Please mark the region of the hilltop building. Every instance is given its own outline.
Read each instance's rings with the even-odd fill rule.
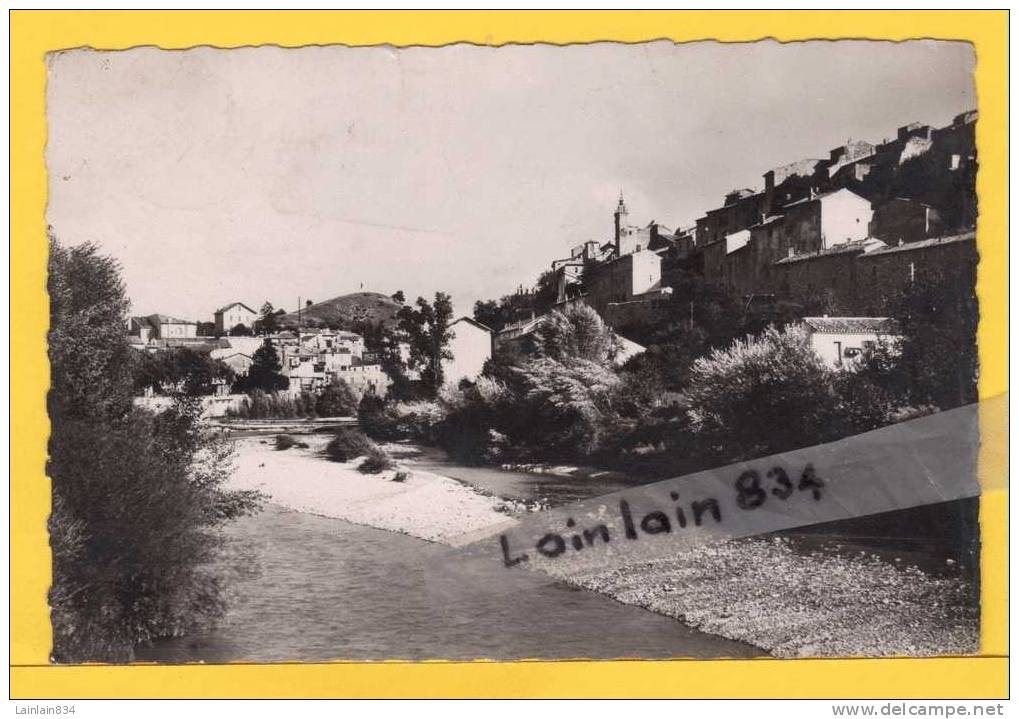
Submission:
[[[241,302],[233,302],[216,310],[214,314],[215,331],[219,335],[225,334],[238,325],[243,325],[250,329],[259,316],[257,312]]]

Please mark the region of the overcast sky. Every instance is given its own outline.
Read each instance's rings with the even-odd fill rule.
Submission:
[[[298,296],[317,301],[360,289],[431,296],[437,289],[452,293],[459,313],[469,313],[474,300],[500,296],[533,279],[576,243],[610,239],[615,201],[622,188],[634,224],[690,225],[733,187],[760,187],[767,169],[806,157],[822,157],[849,138],[881,141],[910,120],[945,125],[958,113],[975,107],[972,47],[963,43],[816,42],[784,45],[770,41],[750,44],[604,44],[563,47],[326,48],[163,51],[146,47],[123,52],[69,51],[51,56],[48,90],[50,202],[47,218],[63,243],[96,242],[122,262],[134,314],[163,313],[208,321],[216,308],[234,300],[294,309]]]

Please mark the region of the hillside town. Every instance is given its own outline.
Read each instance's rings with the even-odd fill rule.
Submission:
[[[961,112],[945,128],[913,123],[897,128],[894,138],[874,142],[851,140],[828,151],[827,157],[802,159],[764,172],[760,189],[736,188],[689,226],[674,229],[654,221],[634,225],[622,190],[612,214],[612,233],[606,240],[591,239],[573,247],[568,257],[552,260],[546,281],[547,301],[525,301],[539,290],[521,290],[525,300],[506,321],[490,328],[477,315],[449,322],[450,337],[442,373],[447,386],[478,379],[492,355],[521,349],[548,313],[586,304],[618,335],[618,365],[644,351],[639,329],[665,324],[685,298],[676,293],[689,277],[697,277],[735,300],[748,315],[771,316],[777,307],[790,307],[813,349],[832,368],[850,368],[868,350],[897,338],[897,322],[888,315],[890,300],[919,279],[976,267],[976,111]],[[316,393],[341,380],[358,395],[385,397],[393,379],[384,367],[379,346],[372,346],[345,321],[324,324],[314,319],[314,304],[294,311],[286,328],[275,323],[285,312],[232,300],[212,312],[212,322],[181,319],[161,314],[132,317],[127,335],[132,348],[150,353],[182,348],[199,352],[229,367],[235,377],[246,376],[258,348],[268,342],[277,354],[287,394]],[[226,380],[218,380],[208,401],[211,414],[221,414],[242,399]],[[400,370],[413,381],[421,378],[406,340],[398,341]],[[151,385],[143,390],[148,397],[160,391]]]
[[[613,214],[614,230],[609,241],[591,240],[573,247],[568,257],[551,262],[554,308],[582,302],[594,308],[608,324],[624,335],[631,327],[665,322],[681,275],[692,274],[725,291],[749,311],[766,311],[783,302],[798,304],[810,332],[827,336],[817,344],[840,345],[840,353],[823,353],[837,366],[883,335],[890,335],[893,326],[885,316],[891,298],[918,279],[976,266],[976,184],[975,110],[957,115],[949,126],[937,128],[915,122],[898,128],[893,139],[878,142],[852,141],[830,150],[827,158],[799,160],[763,173],[763,189],[739,188],[726,194],[720,206],[710,209],[691,226],[674,230],[654,221],[633,225],[622,191]],[[530,315],[513,322],[496,336],[496,343],[524,334],[537,320]],[[806,319],[810,309],[832,317]]]

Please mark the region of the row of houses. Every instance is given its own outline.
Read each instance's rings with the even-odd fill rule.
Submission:
[[[947,272],[972,272],[977,262],[975,227],[977,213],[975,127],[976,111],[959,114],[950,125],[940,128],[914,123],[898,128],[894,138],[877,143],[850,141],[829,151],[827,158],[807,158],[763,173],[763,190],[740,188],[727,193],[720,206],[709,210],[690,227],[673,230],[653,221],[645,225],[632,225],[622,192],[613,215],[613,238],[606,242],[589,241],[573,248],[569,257],[553,261],[558,306],[581,301],[593,307],[613,327],[624,330],[633,324],[653,324],[663,319],[681,277],[694,273],[747,305],[788,301],[807,307],[823,307],[847,316],[868,318],[887,312],[890,298],[917,280]]]
[[[130,318],[128,341],[136,350],[154,352],[184,347],[203,352],[227,365],[240,377],[250,370],[256,352],[267,342],[273,347],[282,366],[281,372],[289,381],[288,392],[319,392],[330,384],[342,380],[361,396],[366,393],[384,397],[392,381],[383,368],[378,355],[368,351],[363,336],[354,332],[316,328],[282,331],[261,336],[227,335],[216,337],[197,336],[197,322],[156,314]],[[486,327],[467,316],[450,323],[450,358],[443,361],[444,379],[449,383],[476,379],[492,354],[492,332]],[[416,374],[410,362],[410,346],[401,343],[401,357],[408,375],[414,378]],[[221,311],[230,322],[240,316],[231,314],[243,303],[232,303]],[[224,385],[219,391],[229,391]]]

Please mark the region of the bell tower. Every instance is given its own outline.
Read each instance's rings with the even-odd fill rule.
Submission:
[[[628,212],[625,203],[622,190],[620,190],[619,200],[614,214],[615,224],[615,234],[614,236],[617,254],[620,254],[620,241],[626,230],[628,217]]]

